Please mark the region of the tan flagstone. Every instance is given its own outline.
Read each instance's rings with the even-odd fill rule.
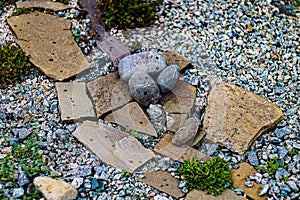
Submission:
[[[56,11],[68,9],[73,8],[70,6],[66,5],[62,3],[56,2],[54,2],[50,0],[25,0],[27,1],[17,2],[16,3],[17,8],[23,8],[38,7],[42,7],[48,9],[50,9]]]

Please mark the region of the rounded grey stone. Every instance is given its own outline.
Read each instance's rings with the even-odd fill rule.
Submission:
[[[164,58],[164,57],[157,53],[149,51],[145,52],[134,54],[127,56],[122,59],[121,60],[118,66],[119,75],[123,80],[128,81],[133,74],[138,71],[143,71],[147,73],[151,76],[157,76],[166,66],[166,62]]]
[[[190,145],[193,141],[197,133],[199,125],[199,121],[197,118],[193,117],[191,117],[185,122],[184,126],[183,126],[177,131],[172,139],[172,143],[175,145],[180,146],[186,146]]]
[[[159,97],[159,89],[156,83],[155,82],[146,72],[142,71],[138,71],[133,74],[129,80],[128,84],[130,91],[131,94],[137,102],[145,106],[149,106],[150,104],[154,104],[158,101]]]
[[[166,93],[173,89],[176,85],[178,81],[179,77],[179,73],[180,69],[177,65],[171,65],[167,67],[166,67],[159,75],[157,79],[157,83],[160,89],[161,93],[165,94]]]

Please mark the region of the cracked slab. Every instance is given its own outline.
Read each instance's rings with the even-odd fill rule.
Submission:
[[[116,129],[104,124],[89,121],[85,121],[71,134],[75,137],[82,143],[99,157],[103,162],[116,168],[120,168],[132,173],[138,168],[144,164],[149,160],[155,157],[154,153],[150,150],[146,149],[138,140],[129,134]]]
[[[17,9],[18,8],[23,8],[38,7],[42,7],[48,9],[50,9],[56,11],[68,9],[70,9],[73,7],[58,2],[54,2],[50,0],[26,0],[28,1],[16,2]]]
[[[155,130],[147,116],[139,105],[139,104],[135,102],[131,102],[120,109],[114,111],[110,114],[105,117],[105,120],[108,121],[119,124],[121,126],[130,128],[132,130],[136,130],[136,131],[144,133],[151,136],[157,137],[157,134]]]
[[[283,112],[276,106],[267,100],[256,94],[247,91],[235,85],[223,82],[222,82],[211,91],[208,97],[208,106],[205,113],[203,124],[203,130],[206,134],[205,138],[212,143],[216,143],[240,154],[245,153],[251,144],[263,133],[273,128],[280,121],[284,118]]]
[[[96,118],[92,102],[91,101],[87,94],[86,83],[80,82],[73,83],[63,82],[58,82],[55,84],[58,95],[59,108],[61,115],[61,119],[63,123],[64,123],[77,120],[96,119]]]
[[[87,69],[90,68],[88,61],[81,51],[81,50],[74,40],[70,31],[71,21],[60,18],[59,17],[39,12],[32,12],[32,13],[15,16],[7,19],[8,23],[16,35],[15,40],[18,45],[19,45],[29,58],[32,63],[44,73],[55,80],[62,80],[70,78]]]

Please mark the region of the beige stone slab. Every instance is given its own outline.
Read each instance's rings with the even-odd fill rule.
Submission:
[[[86,83],[82,82],[73,83],[65,82],[58,82],[55,84],[58,95],[59,107],[59,108],[61,115],[61,119],[63,123],[64,123],[77,120],[96,119],[96,117],[91,99],[89,98],[87,94]]]
[[[16,35],[15,40],[22,49],[29,57],[31,62],[49,77],[58,80],[63,80],[74,76],[90,67],[87,60],[74,40],[70,31],[71,23],[70,21],[54,16],[38,12],[33,12],[31,13],[12,17],[7,19],[10,26]]]
[[[243,197],[236,194],[236,193],[229,189],[225,189],[219,196],[215,196],[206,194],[206,192],[199,190],[194,189],[188,193],[185,199],[186,200],[245,200],[247,199]]]
[[[157,137],[157,134],[155,130],[147,116],[139,105],[139,104],[135,102],[131,102],[120,109],[114,111],[106,117],[105,118],[106,121],[110,121],[111,122],[116,123],[124,127],[127,127],[133,130],[144,133],[151,136]]]
[[[168,134],[166,134],[156,146],[155,145],[154,151],[164,156],[169,157],[174,160],[181,162],[188,159],[193,159],[195,156],[199,161],[203,161],[205,162],[209,160],[210,158],[208,155],[204,154],[197,150],[191,147],[180,147],[173,144],[172,143],[172,136]]]
[[[55,11],[63,10],[73,8],[70,6],[66,5],[62,3],[56,2],[54,2],[50,0],[25,0],[27,1],[17,2],[16,3],[17,8],[23,8],[38,7],[42,7],[47,9],[51,9]]]
[[[196,88],[193,86],[183,81],[178,81],[178,82],[173,90],[165,95],[160,99],[160,102],[163,106],[165,111],[171,113],[186,113],[190,115],[192,109],[194,105],[194,103],[196,96]]]
[[[139,181],[143,182],[157,189],[162,192],[166,193],[169,195],[174,197],[178,199],[184,195],[178,187],[179,181],[179,180],[170,175],[168,172],[164,171],[149,171],[144,174],[145,176],[146,177],[142,179],[138,178],[138,182]]]
[[[167,66],[170,65],[174,64],[180,67],[181,69],[181,70],[185,68],[192,63],[185,57],[181,55],[174,51],[168,51],[166,52],[165,52],[161,55],[165,58]]]
[[[251,197],[252,199],[259,200],[264,200],[268,199],[268,195],[264,195],[260,197],[258,194],[260,189],[262,185],[255,182],[252,183],[254,183],[253,187],[250,188],[248,187],[244,184],[248,176],[253,176],[255,172],[256,171],[254,167],[249,164],[245,162],[239,164],[239,168],[237,169],[232,169],[231,171],[231,175],[233,182],[233,186],[236,188],[241,188],[247,196]]]
[[[70,184],[62,181],[53,179],[49,177],[43,177],[39,176],[41,177],[36,177],[33,182],[36,187],[37,185],[38,190],[43,193],[44,197],[48,200],[71,200],[76,199],[77,194],[77,190]]]
[[[206,133],[205,139],[209,140],[211,142],[224,146],[233,151],[242,154],[246,151],[256,138],[257,138],[263,133],[273,128],[278,122],[284,118],[283,112],[277,107],[266,99],[263,98],[256,94],[247,91],[237,86],[223,82],[222,82],[210,92],[208,99],[208,106],[204,118],[203,129]]]
[[[87,86],[93,100],[94,105],[96,112],[97,117],[101,117],[104,114],[114,109],[118,108],[127,104],[132,100],[127,83],[120,79],[118,75],[118,72],[114,72],[109,74],[105,76],[102,76],[97,79],[93,81],[88,83]]]
[[[75,137],[100,158],[103,162],[116,168],[124,169],[132,174],[137,168],[141,166],[149,160],[155,157],[153,152],[143,147],[141,143],[135,138],[129,134],[116,129],[104,124],[88,121],[84,121],[82,125],[81,125],[73,132],[73,136]]]

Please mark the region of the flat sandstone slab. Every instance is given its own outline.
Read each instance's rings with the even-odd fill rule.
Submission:
[[[181,70],[185,68],[192,63],[185,57],[181,55],[174,51],[167,51],[165,52],[161,55],[165,58],[167,66],[172,65],[174,64],[179,66]]]
[[[127,127],[133,130],[144,133],[151,136],[157,137],[157,134],[155,130],[147,116],[137,102],[132,102],[117,110],[106,116],[105,120],[111,122],[116,123],[124,127]]]
[[[139,181],[143,182],[155,188],[176,198],[177,199],[183,196],[185,196],[184,195],[178,187],[179,181],[166,171],[149,171],[144,174],[145,176],[146,177],[142,179],[138,178],[138,182]]]
[[[82,125],[81,125],[73,132],[73,136],[75,137],[100,158],[103,162],[116,168],[120,168],[132,173],[139,167],[145,163],[149,160],[155,157],[153,152],[143,147],[141,143],[135,138],[129,134],[116,129],[104,124],[88,121],[84,121]]]
[[[112,110],[120,107],[123,106],[128,103],[132,98],[130,94],[129,89],[126,82],[125,82],[119,78],[118,73],[119,72],[115,72],[109,74],[105,76],[102,76],[97,79],[93,81],[88,83],[87,86],[93,100],[95,109],[96,111],[97,117],[101,117],[104,114]]]
[[[155,145],[154,151],[162,155],[170,158],[177,161],[182,162],[185,160],[189,159],[193,159],[195,156],[199,161],[203,161],[205,162],[209,160],[210,158],[209,156],[191,147],[181,147],[177,146],[172,143],[172,136],[168,134],[166,134],[156,146]]]
[[[203,191],[195,189],[194,189],[188,193],[185,199],[186,200],[245,200],[247,199],[241,196],[238,196],[236,193],[229,189],[225,189],[219,196],[215,196],[207,194]]]
[[[59,109],[61,114],[61,118],[63,123],[71,121],[79,120],[92,119],[96,119],[96,118],[92,102],[91,101],[87,94],[86,83],[80,82],[71,83],[65,82],[58,82],[55,84],[58,95],[59,107]]]
[[[56,2],[54,2],[50,0],[28,0],[26,1],[20,2],[16,2],[17,9],[18,8],[23,8],[38,7],[42,7],[47,9],[51,9],[55,11],[63,10],[73,8],[70,6],[66,5],[62,3]]]
[[[16,35],[15,40],[22,49],[29,57],[31,62],[49,77],[58,80],[63,80],[74,76],[90,67],[87,60],[74,40],[70,31],[71,23],[70,21],[54,16],[38,12],[31,12],[33,13],[12,17],[7,19],[10,26]]]
[[[256,138],[257,138],[263,133],[273,128],[278,122],[284,118],[283,112],[276,106],[265,99],[251,92],[249,92],[235,85],[222,82],[210,92],[208,99],[208,106],[204,118],[203,129],[206,134],[205,138],[211,142],[219,144],[237,153],[242,154],[246,151]]]

